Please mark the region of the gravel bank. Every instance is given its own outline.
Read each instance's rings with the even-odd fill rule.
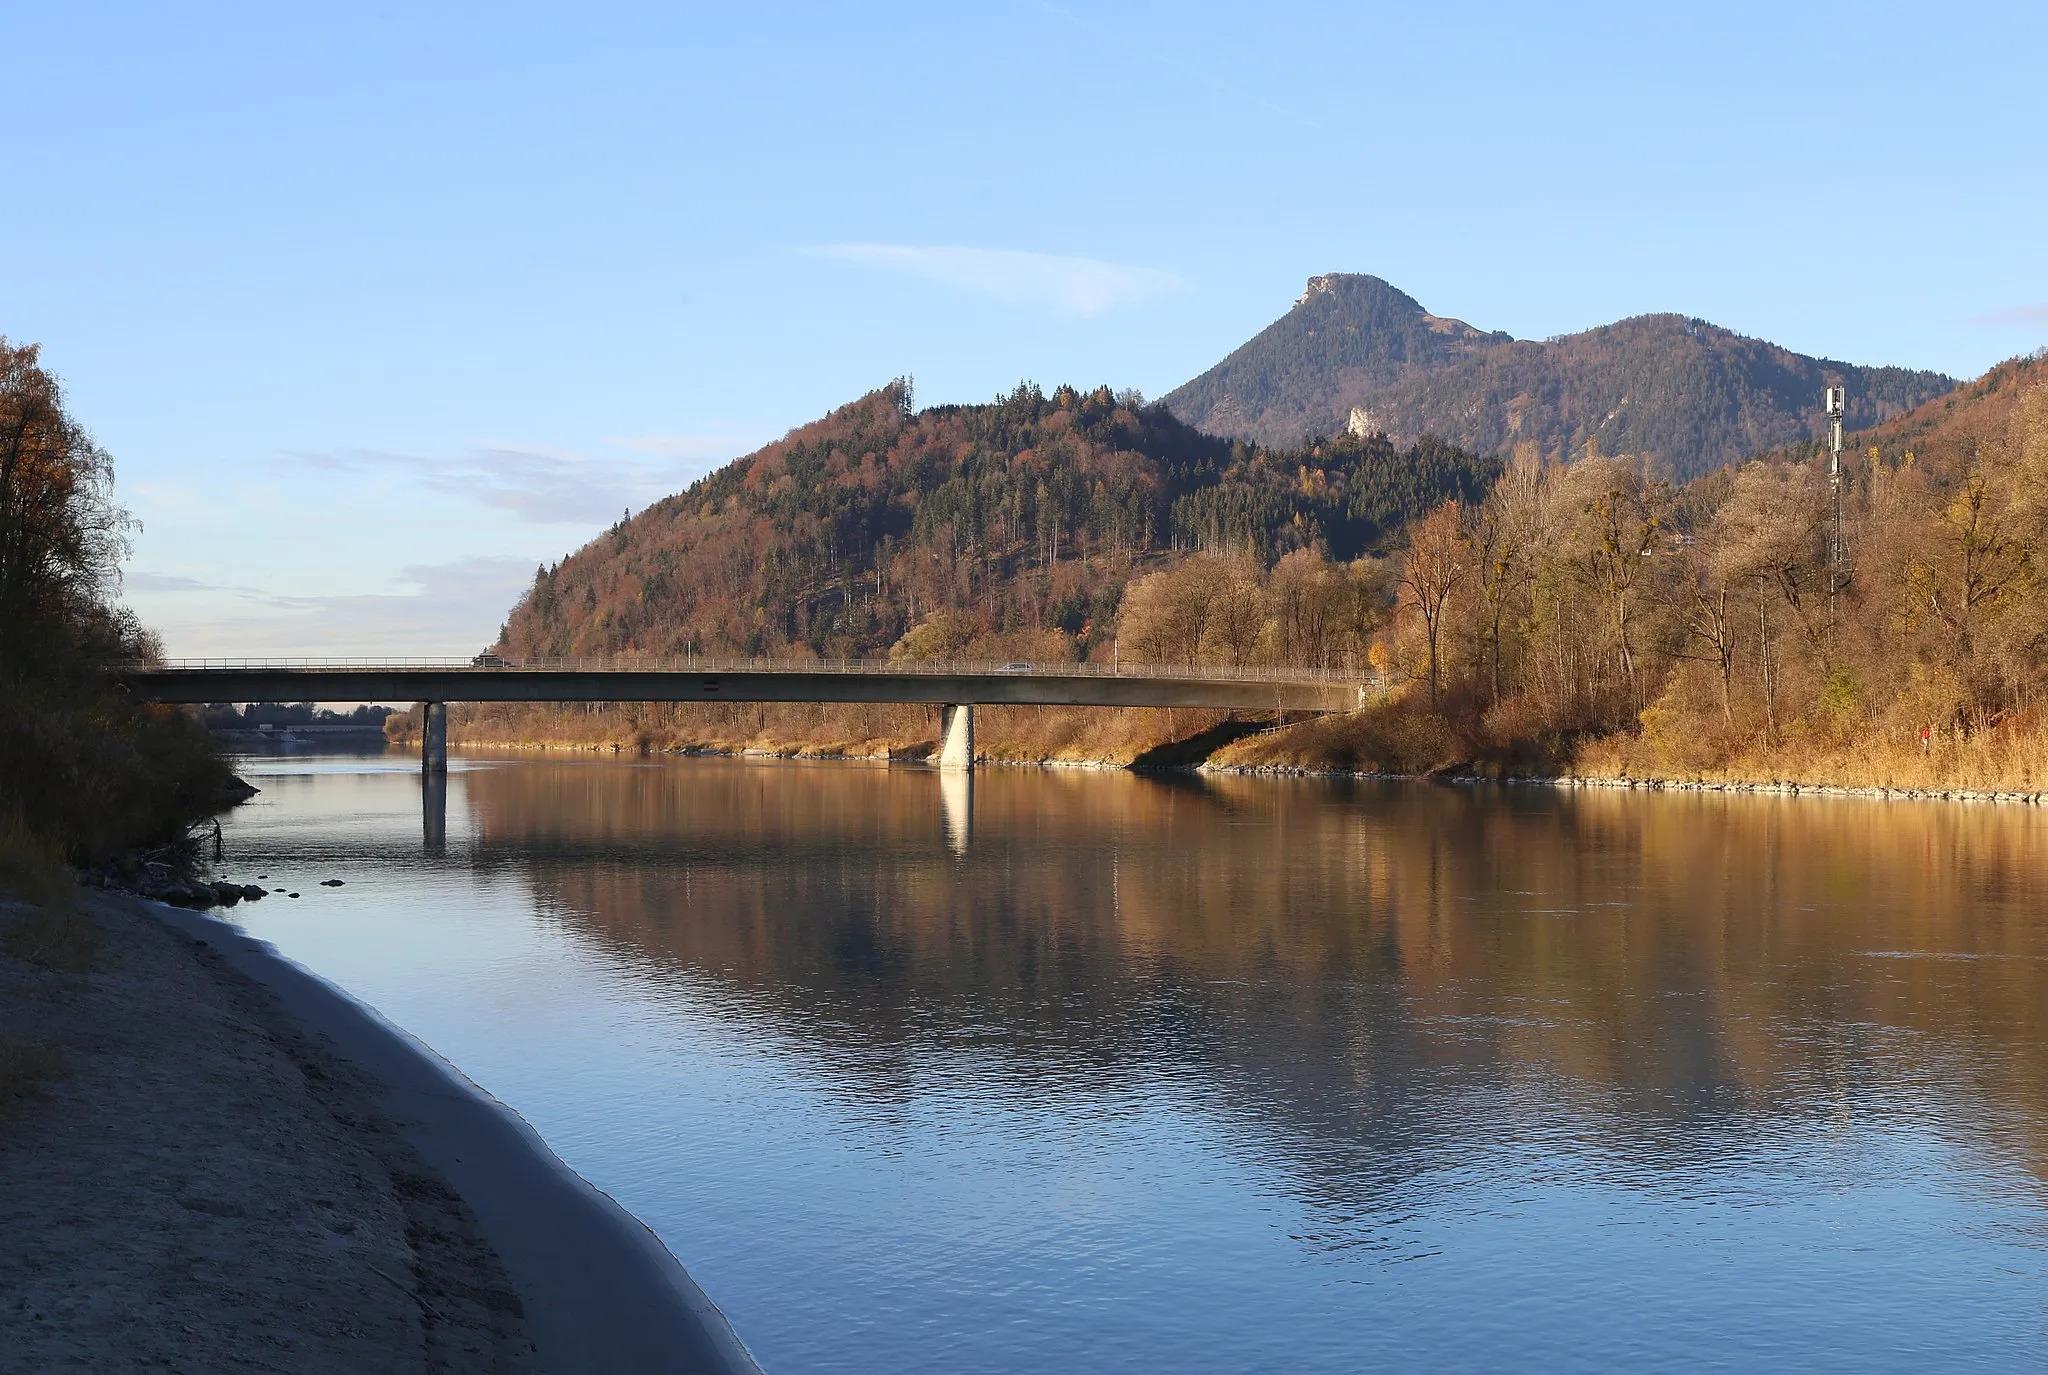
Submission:
[[[133,900],[97,896],[86,907],[83,939],[59,940],[54,960],[13,939],[0,957],[0,1035],[50,1051],[58,1067],[39,1095],[15,1100],[0,1119],[0,1371],[524,1372],[534,1368],[521,1302],[471,1212],[376,1111],[358,1074],[284,1023],[263,993]],[[21,930],[41,915],[16,905],[0,921]]]
[[[82,960],[40,955],[12,936],[45,917],[18,905],[0,914],[0,1038],[56,1071],[39,1094],[0,1103],[0,1372],[75,1370],[537,1372],[663,1371],[758,1375],[758,1368],[710,1302],[650,1231],[562,1164],[524,1122],[404,1033],[225,922],[156,904],[99,894],[84,909],[98,949]]]

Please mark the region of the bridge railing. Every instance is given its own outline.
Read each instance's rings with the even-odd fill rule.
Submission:
[[[489,674],[509,671],[581,673],[586,672],[634,672],[872,674],[943,676],[1128,677],[1204,681],[1373,683],[1381,676],[1371,669],[1297,667],[951,660],[904,661],[881,659],[804,660],[687,655],[644,658],[633,656],[523,660],[481,665],[469,659],[425,658],[205,658],[168,659],[152,665],[137,665],[131,672],[171,671],[312,672],[426,671]]]

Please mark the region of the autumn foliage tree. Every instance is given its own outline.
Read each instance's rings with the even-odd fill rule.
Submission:
[[[22,669],[30,655],[62,655],[68,641],[105,637],[105,603],[115,584],[131,521],[112,499],[112,465],[105,451],[64,411],[57,381],[40,366],[37,346],[12,346],[0,337],[0,657]]]
[[[1842,490],[1847,556],[1830,554],[1835,500],[1821,457],[1808,448],[1777,454],[1673,488],[1638,458],[1587,453],[1570,462],[1515,462],[1480,503],[1454,522],[1447,506],[1412,528],[1400,565],[1401,602],[1416,629],[1417,697],[1459,717],[1471,752],[1516,751],[1537,742],[1560,762],[1604,740],[1597,757],[1666,769],[1725,768],[1775,775],[1825,757],[1837,776],[1857,777],[1873,758],[1934,760],[1942,741],[2031,739],[2048,679],[2048,358],[1998,370],[1962,404],[1939,403],[1934,421],[1907,418],[1900,431],[1921,450],[1879,432],[1858,454]],[[2040,786],[2048,787],[2048,739],[2041,740]]]
[[[112,465],[107,455],[65,410],[57,381],[41,365],[35,346],[13,346],[0,338],[0,880],[47,872],[58,860],[100,860],[129,845],[170,839],[218,804],[228,777],[226,764],[194,723],[171,709],[139,707],[106,679],[108,665],[154,654],[154,641],[112,599],[131,521],[112,499]]]
[[[1410,534],[1408,547],[1402,557],[1398,585],[1402,594],[1402,604],[1420,617],[1423,626],[1429,699],[1432,709],[1439,705],[1443,637],[1446,608],[1453,593],[1472,573],[1472,549],[1464,527],[1464,513],[1457,501],[1447,502],[1419,521]]]

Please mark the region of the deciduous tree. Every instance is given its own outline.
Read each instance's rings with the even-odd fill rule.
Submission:
[[[40,364],[36,345],[13,347],[0,337],[0,652],[29,653],[91,608],[97,608],[114,588],[133,522],[112,500],[112,468],[108,456],[64,410],[59,384]]]
[[[1399,583],[1406,604],[1423,620],[1429,694],[1432,710],[1439,706],[1441,642],[1446,606],[1453,592],[1471,573],[1471,548],[1464,526],[1464,511],[1457,501],[1447,501],[1416,524],[1411,531],[1408,548],[1402,556]]]

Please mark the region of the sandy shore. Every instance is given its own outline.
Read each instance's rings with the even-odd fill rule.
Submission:
[[[524,1123],[403,1033],[224,922],[136,900],[96,894],[70,923],[18,904],[0,904],[0,1062],[14,1065],[13,1088],[40,1079],[39,1091],[11,1098],[0,1074],[0,1372],[167,1370],[506,1372],[680,1371],[751,1375],[759,1369],[678,1263],[638,1221],[566,1168]]]

